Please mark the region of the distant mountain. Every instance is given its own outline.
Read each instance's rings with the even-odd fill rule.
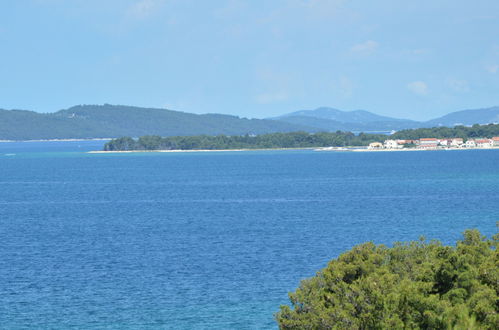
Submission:
[[[487,108],[464,110],[450,113],[442,117],[431,120],[424,122],[425,127],[441,126],[445,126],[452,127],[458,125],[488,124],[491,123],[499,123],[499,106]]]
[[[111,105],[80,105],[53,113],[40,113],[23,110],[0,110],[0,140],[62,139],[67,138],[111,138],[125,136],[136,137],[146,135],[172,136],[179,135],[216,135],[220,134],[229,135],[260,134],[267,133],[301,131],[315,132],[322,131],[387,132],[411,128],[464,125],[495,123],[499,122],[499,106],[485,109],[457,111],[433,120],[422,122],[381,116],[364,110],[346,111],[324,107],[313,110],[302,110],[274,118],[262,119],[251,119],[219,114],[205,114],[201,115],[164,109]]]
[[[99,138],[129,136],[158,135],[165,136],[206,134],[211,135],[223,134],[229,135],[257,134],[278,132],[305,131],[317,131],[317,128],[302,125],[270,120],[240,118],[235,116],[218,114],[206,114],[200,115],[163,109],[112,105],[82,105],[52,113],[43,114],[24,110],[0,110],[0,140],[60,139],[65,138]]]
[[[389,132],[393,130],[397,130],[410,127],[417,127],[417,122],[413,122],[409,123],[396,121],[382,121],[362,123],[363,122],[357,123],[353,122],[347,123],[328,119],[305,116],[290,116],[288,117],[282,117],[277,120],[280,121],[292,124],[299,125],[303,125],[316,128],[323,131],[336,131],[369,132],[382,132],[384,131]]]
[[[341,130],[352,131],[375,132],[427,127],[445,126],[452,127],[458,125],[466,125],[495,123],[499,123],[499,107],[493,107],[484,109],[466,110],[453,112],[442,117],[423,122],[382,116],[364,110],[344,111],[332,108],[322,107],[314,110],[303,110],[268,119],[290,123],[296,125],[302,125],[314,127],[323,130],[332,131]]]
[[[419,122],[406,119],[401,119],[378,115],[364,110],[344,111],[332,108],[323,107],[313,110],[301,110],[270,119],[291,123],[297,125],[303,125],[317,127],[324,130],[333,131],[339,130],[356,131],[387,131],[419,127]]]
[[[400,119],[383,116],[375,114],[365,110],[344,111],[333,108],[321,107],[314,110],[302,110],[280,116],[279,118],[283,118],[295,116],[304,116],[309,117],[322,118],[345,123],[366,123],[375,122],[398,121],[407,121],[404,119]]]

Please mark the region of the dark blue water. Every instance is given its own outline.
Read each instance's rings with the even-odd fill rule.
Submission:
[[[332,258],[356,244],[366,241],[389,244],[396,241],[417,239],[422,235],[452,244],[465,228],[478,228],[488,236],[496,232],[495,223],[499,218],[499,150],[355,153],[350,152],[275,151],[192,153],[89,154],[80,152],[62,152],[56,147],[48,152],[18,147],[5,151],[0,143],[0,324],[2,328],[34,327],[39,328],[173,328],[178,329],[219,328],[275,328],[273,316],[280,304],[288,303],[287,292],[294,290],[301,279],[312,276]]]

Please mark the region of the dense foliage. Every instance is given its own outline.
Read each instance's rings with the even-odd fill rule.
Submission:
[[[294,132],[292,133],[278,133],[258,135],[230,136],[223,135],[213,136],[204,135],[198,136],[177,136],[173,137],[145,136],[141,137],[137,140],[127,137],[111,140],[104,146],[104,150],[110,151],[121,150],[168,150],[179,149],[184,150],[205,149],[209,150],[232,149],[286,148],[324,147],[331,146],[361,146],[369,144],[371,142],[386,139],[385,135],[362,134],[356,135],[350,132],[320,133]]]
[[[423,128],[402,130],[392,135],[391,138],[396,139],[406,139],[435,138],[461,138],[465,139],[472,138],[490,138],[494,136],[499,136],[499,124],[480,125],[476,124],[471,127],[461,126],[456,126],[452,128],[446,127]]]
[[[12,110],[0,110],[0,139],[20,140],[39,139],[90,138],[103,138],[127,136],[158,135],[165,136],[209,134],[207,135],[225,134],[229,135],[260,134],[276,132],[286,132],[302,130],[317,131],[317,129],[273,120],[239,118],[235,116],[216,114],[207,114],[201,115],[163,109],[146,108],[112,105],[82,105],[52,113],[38,113],[30,111]]]
[[[435,128],[404,130],[389,136],[381,134],[369,134],[361,133],[357,135],[350,132],[326,132],[312,133],[304,132],[276,133],[257,135],[220,135],[214,136],[208,135],[163,137],[151,135],[143,136],[136,140],[129,137],[124,137],[112,140],[105,145],[104,150],[110,151],[125,150],[187,150],[204,149],[208,150],[233,149],[285,148],[327,147],[332,146],[336,147],[351,146],[366,146],[372,142],[389,139],[416,139],[428,137],[444,138],[461,137],[465,139],[470,138],[499,136],[499,124],[490,124],[488,125],[475,125],[471,127],[458,126],[454,128],[441,127]]]
[[[304,280],[296,291],[289,296],[293,307],[283,306],[276,315],[276,319],[281,329],[473,329],[499,329],[499,234],[488,240],[476,230],[469,230],[464,233],[464,240],[458,241],[456,247],[444,246],[436,241],[427,242],[422,239],[418,242],[400,243],[391,248],[385,246],[367,243],[357,246],[330,262],[326,268],[310,279]]]

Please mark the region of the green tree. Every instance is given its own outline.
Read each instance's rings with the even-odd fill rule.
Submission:
[[[133,150],[137,149],[137,144],[135,140],[134,140],[130,137],[122,137],[120,138],[111,140],[104,145],[104,150],[107,151],[122,151]]]
[[[355,247],[332,261],[314,277],[303,281],[298,289],[290,295],[291,306],[282,306],[276,316],[280,329],[479,329],[499,329],[499,265],[498,234],[489,240],[484,237],[476,230],[467,230],[464,234],[464,240],[458,241],[456,247],[444,246],[437,241],[427,242],[423,239],[417,242],[397,243],[391,248],[381,245],[366,243]]]

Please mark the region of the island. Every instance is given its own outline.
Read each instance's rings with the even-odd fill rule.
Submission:
[[[318,150],[350,150],[344,148],[349,147],[355,150],[365,151],[370,150],[419,150],[481,148],[499,148],[499,124],[476,125],[468,127],[464,126],[426,128],[402,130],[391,135],[362,133],[358,134],[343,131],[310,133],[302,131],[298,132],[262,134],[226,135],[166,136],[146,135],[135,139],[131,137],[123,137],[111,140],[104,145],[104,152],[157,151],[213,150],[291,149],[314,148]]]

